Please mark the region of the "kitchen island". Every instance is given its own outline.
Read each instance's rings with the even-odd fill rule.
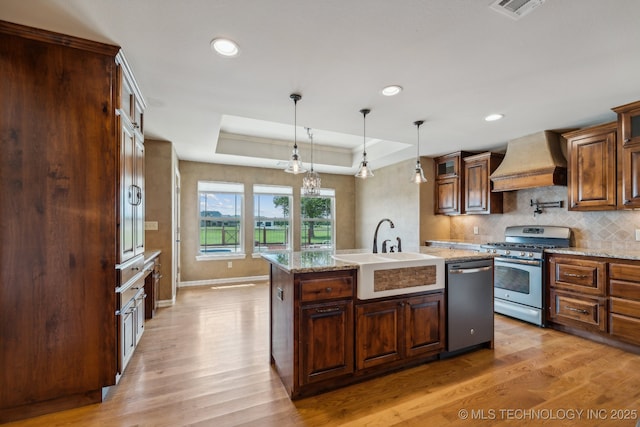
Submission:
[[[270,263],[270,349],[271,361],[292,399],[311,395],[408,367],[435,360],[446,351],[446,298],[444,288],[389,297],[361,300],[356,297],[359,264],[335,260],[329,251],[262,254],[263,258]],[[447,262],[455,262],[488,259],[488,255],[473,251],[441,248],[421,247],[418,252],[443,258]],[[363,254],[366,250],[339,251]]]

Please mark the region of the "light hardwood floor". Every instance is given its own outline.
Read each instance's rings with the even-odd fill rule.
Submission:
[[[228,426],[447,426],[537,425],[636,426],[640,408],[640,356],[552,330],[540,328],[497,315],[495,327],[495,350],[483,349],[450,359],[437,361],[317,396],[293,402],[289,400],[278,377],[270,367],[268,351],[268,287],[264,282],[251,286],[215,289],[208,287],[180,290],[175,307],[160,309],[156,317],[148,322],[143,338],[120,383],[103,403],[13,423],[6,426],[175,426],[190,425],[223,427]]]

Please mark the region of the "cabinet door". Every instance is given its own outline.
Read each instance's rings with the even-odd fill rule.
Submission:
[[[138,135],[135,139],[135,147],[134,160],[135,165],[134,172],[134,189],[135,193],[133,209],[134,207],[134,254],[137,255],[144,253],[145,233],[144,229],[145,209],[145,195],[144,146],[142,141]]]
[[[620,207],[624,209],[640,208],[640,144],[625,146],[620,143],[619,152],[620,160],[619,164],[621,168],[620,197]]]
[[[120,352],[121,358],[120,373],[122,374],[134,352],[136,341],[135,342],[136,337],[135,324],[136,320],[135,315],[135,304],[131,303],[123,311],[121,315],[121,321],[120,328],[121,326],[120,345],[121,343]]]
[[[618,123],[620,134],[621,143],[626,147],[637,144],[640,144],[640,101],[614,108],[613,109],[618,115]]]
[[[403,357],[402,344],[404,303],[400,300],[378,302],[361,304],[356,307],[356,366],[358,370],[372,367],[401,359]]]
[[[138,342],[139,342],[144,331],[145,321],[145,301],[146,295],[143,288],[137,295],[135,301],[135,340],[136,346]]]
[[[126,118],[120,117],[121,140],[120,165],[120,243],[119,262],[121,263],[131,258],[135,255],[135,206],[138,194],[134,184],[135,178],[135,156],[136,150],[134,134]]]
[[[299,382],[301,386],[307,384],[353,373],[354,369],[353,332],[354,328],[353,321],[353,306],[352,301],[344,300],[329,304],[322,304],[306,306],[302,306],[301,310],[300,347],[300,375]]]
[[[616,164],[616,139],[617,129],[615,123],[608,124],[566,134],[568,139],[569,175],[568,191],[569,199],[569,210],[608,210],[616,208],[617,199],[616,195],[617,187]]]
[[[440,179],[435,182],[435,214],[460,214],[460,188],[459,186],[460,180],[457,176],[452,178]]]
[[[410,298],[405,305],[405,349],[407,357],[417,356],[421,356],[440,353],[444,348],[445,338],[445,321],[444,298],[443,294],[432,295]]]

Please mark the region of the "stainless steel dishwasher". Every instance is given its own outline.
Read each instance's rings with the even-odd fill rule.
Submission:
[[[493,259],[487,259],[447,264],[447,321],[448,328],[447,337],[447,351],[452,352],[483,344],[493,348],[494,331],[493,284]]]

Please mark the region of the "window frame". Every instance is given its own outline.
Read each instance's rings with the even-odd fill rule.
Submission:
[[[301,188],[299,207],[300,212],[299,214],[300,228],[299,239],[300,251],[304,252],[321,251],[334,251],[336,246],[336,225],[335,221],[336,205],[336,200],[335,189],[327,188],[321,188],[319,196],[305,196]],[[330,222],[331,226],[331,242],[329,247],[310,247],[303,245],[303,227],[305,222],[310,220],[315,221]],[[331,216],[329,219],[325,218],[302,218],[302,202],[304,198],[326,198],[330,199],[331,212]]]
[[[199,180],[197,183],[197,243],[196,260],[201,261],[231,259],[242,259],[246,258],[245,243],[245,223],[246,219],[245,210],[245,183],[240,183],[217,181]],[[231,252],[209,253],[203,253],[200,235],[202,228],[201,221],[207,217],[201,217],[201,199],[203,193],[214,194],[233,194],[239,197],[240,208],[238,210],[236,199],[236,208],[239,212],[238,225],[239,229],[237,237],[239,248],[235,251]]]
[[[262,253],[272,253],[291,252],[293,249],[294,237],[293,232],[295,220],[294,211],[293,188],[290,186],[275,185],[257,184],[253,184],[253,198],[254,204],[253,208],[252,247],[252,256],[256,258],[260,257]],[[288,244],[286,249],[277,249],[265,251],[256,250],[255,241],[255,234],[258,229],[259,231],[257,224],[260,217],[256,217],[256,197],[261,195],[282,196],[287,196],[289,199],[289,214],[287,220],[288,224],[287,239]],[[276,218],[266,218],[266,220],[276,220]]]

